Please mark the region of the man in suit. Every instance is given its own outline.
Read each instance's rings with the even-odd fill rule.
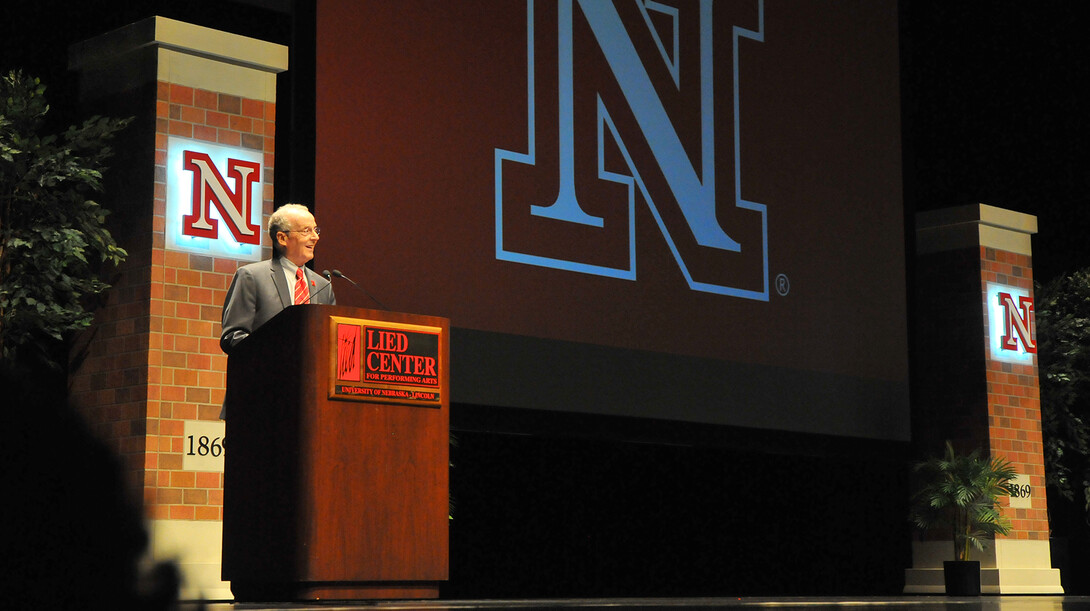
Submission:
[[[234,347],[288,306],[310,304],[337,304],[330,281],[304,266],[314,255],[314,249],[320,238],[320,231],[313,216],[304,205],[286,204],[275,211],[269,218],[268,231],[274,253],[272,259],[242,266],[236,272],[226,295],[222,316],[221,349],[229,355]],[[226,419],[227,407],[225,400],[220,415],[220,419]]]
[[[286,204],[275,211],[269,218],[268,231],[275,252],[272,259],[242,266],[236,271],[224,303],[222,317],[221,349],[228,354],[253,332],[285,308],[294,304],[336,304],[335,294],[328,280],[304,265],[314,257],[314,249],[321,236],[313,216],[304,205]]]

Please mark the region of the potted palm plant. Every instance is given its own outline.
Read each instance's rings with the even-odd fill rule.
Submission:
[[[947,440],[944,457],[927,460],[914,466],[914,470],[919,478],[920,486],[913,499],[912,518],[915,525],[922,530],[945,529],[952,537],[954,549],[954,560],[944,562],[944,575],[947,595],[980,595],[980,576],[979,561],[968,560],[972,547],[983,552],[985,540],[993,539],[996,534],[1009,534],[1011,527],[1010,521],[1000,514],[999,497],[1012,494],[1016,472],[1009,462],[1001,458],[982,457],[979,448],[968,454],[958,454]]]

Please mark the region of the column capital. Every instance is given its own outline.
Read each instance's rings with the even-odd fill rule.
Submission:
[[[982,204],[973,204],[964,206],[921,212],[916,216],[917,253],[923,254],[983,246],[1026,255],[1032,255],[1031,236],[1037,232],[1037,220],[1035,216]]]
[[[233,95],[266,101],[275,101],[275,75],[288,69],[288,47],[239,35],[156,16],[129,25],[89,40],[72,45],[69,50],[69,68],[83,75],[81,90],[88,96],[105,95],[157,80],[174,84],[214,90]]]

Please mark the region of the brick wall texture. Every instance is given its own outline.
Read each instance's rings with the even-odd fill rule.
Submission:
[[[129,236],[129,257],[111,291],[108,305],[98,313],[95,334],[86,341],[87,356],[71,376],[71,398],[99,435],[113,445],[122,458],[127,482],[135,498],[141,499],[148,519],[196,520],[222,520],[222,473],[187,471],[182,469],[185,444],[183,429],[186,420],[217,421],[225,385],[226,357],[218,347],[222,303],[234,272],[243,261],[165,250],[167,136],[177,136],[263,152],[262,224],[272,211],[273,189],[275,104],[159,81],[155,93],[154,158],[154,187],[150,198],[116,235]]]
[[[991,359],[989,340],[989,305],[986,292],[989,282],[1025,289],[1032,296],[1032,257],[982,246],[919,256],[917,263],[916,316],[914,338],[913,438],[922,455],[938,455],[947,439],[963,452],[977,447],[1010,461],[1018,473],[1030,477],[1032,508],[1010,508],[1008,499],[1003,499],[1004,513],[1012,521],[1013,529],[1007,539],[1047,540],[1049,531],[1045,490],[1039,383],[1036,359],[1028,366]]]
[[[988,437],[993,455],[1001,456],[1012,463],[1017,472],[1028,477],[1032,492],[1032,508],[1020,508],[1008,509],[1006,514],[1012,521],[1014,528],[1009,538],[1047,540],[1049,531],[1046,499],[1039,381],[1036,357],[1029,365],[997,361],[988,357],[987,364]],[[982,292],[989,283],[1018,287],[1033,295],[1032,262],[1029,256],[989,248],[980,247]],[[987,314],[990,305],[985,294],[982,301]],[[1036,327],[1031,323],[1031,331]]]

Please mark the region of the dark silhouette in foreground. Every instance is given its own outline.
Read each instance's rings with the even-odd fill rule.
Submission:
[[[176,608],[180,575],[169,562],[143,568],[140,561],[149,541],[140,510],[124,489],[119,461],[112,451],[92,434],[80,416],[58,398],[56,376],[39,376],[0,365],[0,432],[0,490],[4,490],[4,502],[0,507],[0,576],[4,609],[156,610]]]

